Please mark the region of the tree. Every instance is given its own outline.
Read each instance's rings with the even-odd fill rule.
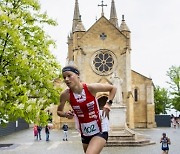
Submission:
[[[154,97],[155,101],[154,99],[155,105],[155,113],[158,114],[162,113],[164,114],[168,113],[165,111],[168,109],[170,109],[170,107],[171,103],[168,95],[168,91],[164,88],[160,88],[159,86],[156,86],[154,92]]]
[[[169,69],[169,71],[167,71],[167,76],[169,76],[170,80],[171,81],[167,82],[170,86],[170,90],[172,99],[172,104],[176,110],[180,111],[180,66],[171,66]]]
[[[44,24],[55,26],[56,22],[48,17],[46,13],[40,13],[40,5],[38,0],[1,0],[0,3],[0,121],[1,125],[7,121],[13,121],[19,118],[24,118],[27,122],[32,123],[40,123],[44,125],[47,123],[48,115],[44,109],[52,103],[57,103],[59,95],[60,90],[55,87],[53,83],[53,80],[58,77],[60,67],[55,58],[51,53],[49,49],[51,46],[55,46],[54,41],[47,35],[43,29]]]

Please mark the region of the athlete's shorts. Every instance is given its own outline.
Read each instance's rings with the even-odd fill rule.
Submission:
[[[108,137],[108,132],[100,132],[92,136],[85,136],[81,135],[81,139],[83,144],[89,144],[89,143],[94,136],[98,136],[104,138],[106,141],[107,143]]]
[[[166,148],[162,147],[162,150],[165,151],[169,150],[169,147],[164,147]]]

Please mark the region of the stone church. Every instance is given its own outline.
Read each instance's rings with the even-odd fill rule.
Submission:
[[[78,0],[75,0],[74,14],[73,18],[72,27],[72,31],[68,37],[68,47],[67,64],[75,64],[79,69],[81,74],[80,75],[81,80],[87,83],[91,83],[95,82],[102,83],[113,84],[117,86],[117,93],[114,100],[114,103],[119,103],[122,105],[126,106],[126,123],[129,128],[151,128],[155,126],[154,95],[154,88],[152,79],[149,78],[131,69],[131,52],[134,52],[131,48],[131,32],[127,25],[123,15],[120,25],[118,22],[118,18],[116,12],[116,8],[114,0],[111,1],[110,20],[104,16],[103,7],[104,6],[103,1],[100,5],[102,9],[101,17],[95,21],[95,23],[87,30],[84,28],[83,21],[81,21],[81,15],[79,10],[79,6]],[[107,99],[107,93],[101,93],[96,97],[100,102]],[[56,125],[60,121],[61,123],[69,121],[62,118],[54,118]],[[86,17],[84,14],[84,18]]]

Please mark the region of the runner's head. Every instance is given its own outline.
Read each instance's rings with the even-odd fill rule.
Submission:
[[[166,133],[161,134],[163,135],[164,138],[166,135]]]
[[[72,66],[65,66],[62,70],[62,75],[64,79],[64,81],[69,88],[72,88],[77,85],[80,81],[79,77],[80,73],[78,69],[76,68],[78,67]]]

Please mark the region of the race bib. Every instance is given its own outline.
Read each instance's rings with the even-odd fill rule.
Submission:
[[[168,142],[162,144],[162,146],[163,148],[167,148],[168,146],[167,147],[167,143]]]
[[[98,125],[96,120],[88,123],[81,123],[81,127],[83,135],[86,136],[91,136],[100,132]]]

